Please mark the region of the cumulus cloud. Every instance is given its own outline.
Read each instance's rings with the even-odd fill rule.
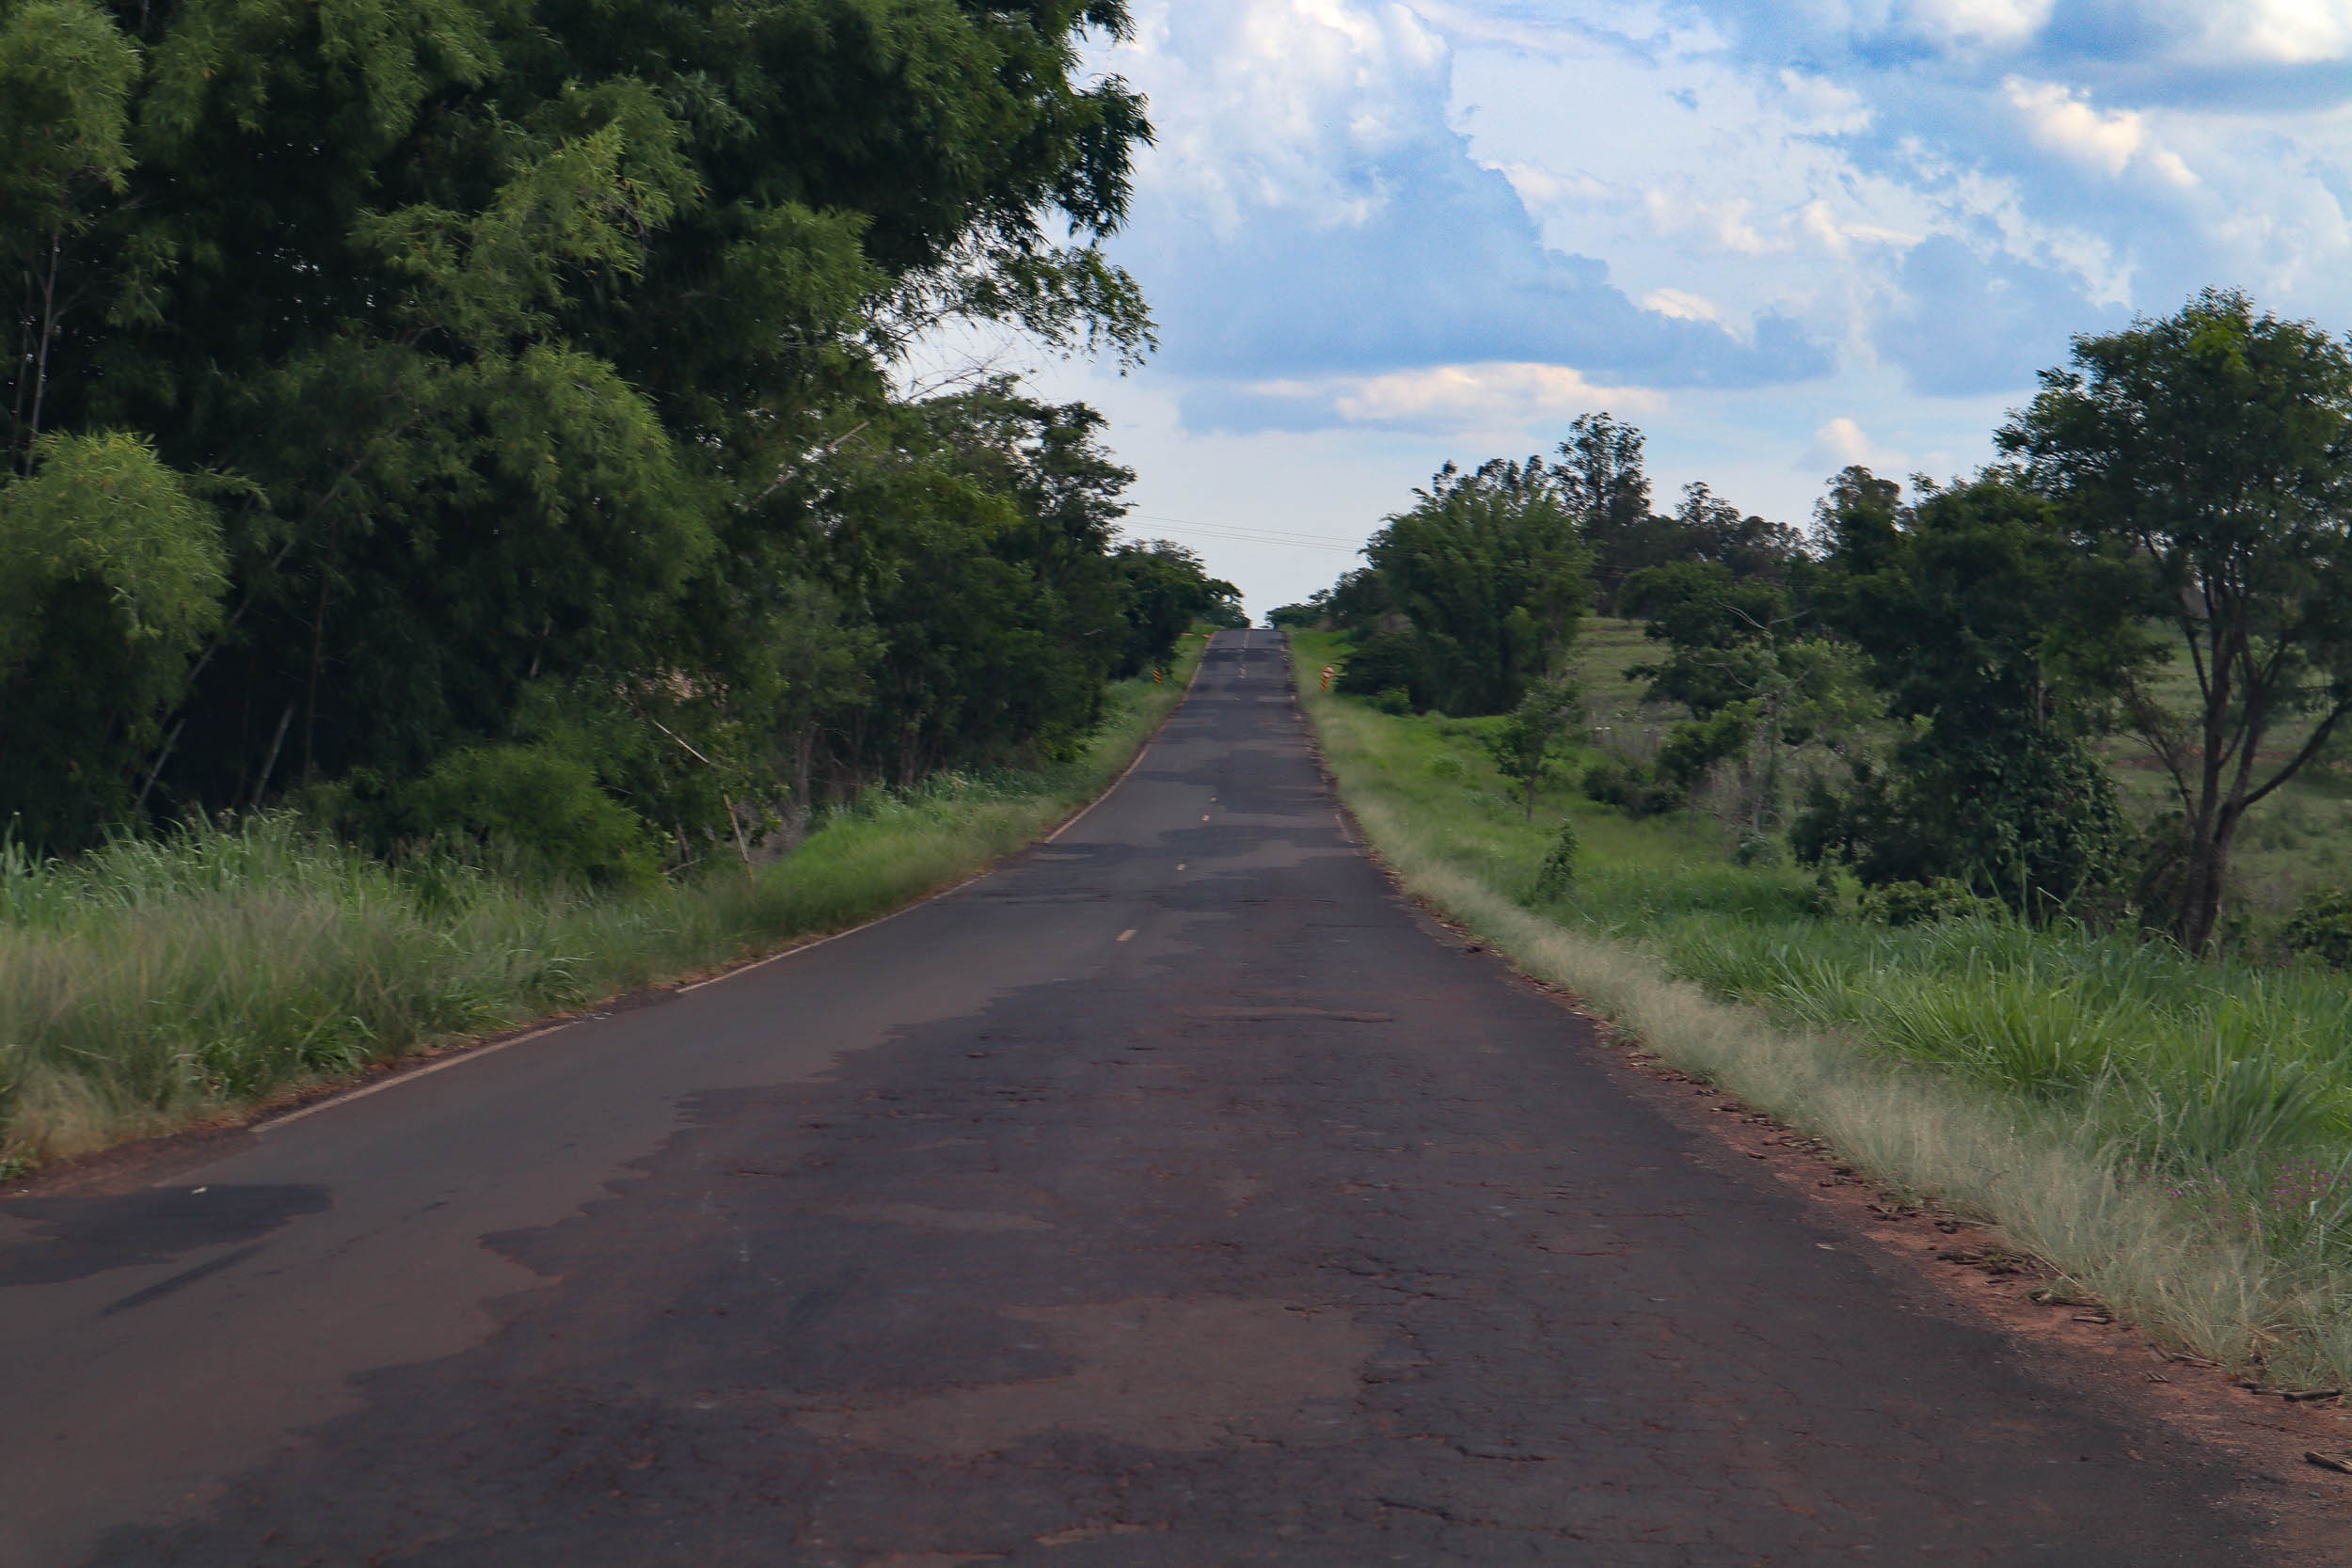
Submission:
[[[1121,258],[1140,277],[1163,322],[1164,364],[1183,373],[1253,384],[1282,375],[1317,377],[1486,363],[1572,365],[1578,373],[1658,386],[1748,386],[1817,376],[1830,366],[1828,352],[1797,319],[1764,303],[1708,314],[1637,304],[1599,260],[1542,231],[1519,186],[1547,178],[1533,166],[1511,172],[1481,164],[1451,117],[1453,56],[1439,37],[1405,6],[1370,0],[1197,0],[1152,9],[1135,41],[1107,60],[1151,93],[1162,138],[1139,170],[1137,201]],[[1270,411],[1262,395],[1234,386],[1207,400],[1227,420],[1245,407]]]
[[[1688,320],[1720,322],[1723,314],[1712,302],[1700,295],[1674,288],[1661,288],[1643,296],[1642,303],[1645,309],[1668,316]]]
[[[1546,431],[1564,425],[1580,413],[1604,407],[1621,413],[1646,414],[1665,407],[1664,394],[1644,388],[1597,386],[1572,367],[1537,362],[1490,362],[1430,366],[1369,375],[1271,380],[1248,385],[1230,393],[1197,395],[1186,422],[1201,429],[1272,428],[1305,430],[1355,426],[1427,432],[1500,434]]]
[[[1910,461],[1904,454],[1877,443],[1851,416],[1839,415],[1819,427],[1801,465],[1809,472],[1836,471],[1856,464],[1883,474],[1905,472]]]
[[[1941,398],[2025,390],[2074,331],[2100,329],[2137,309],[2169,309],[2203,282],[2245,282],[2297,310],[2352,304],[2352,118],[2306,107],[2249,112],[2244,71],[2310,71],[2352,54],[2352,0],[1138,0],[1138,36],[1100,58],[1150,93],[1160,142],[1139,165],[1136,205],[1119,256],[1143,281],[1163,325],[1163,369],[1197,383],[1184,408],[1221,429],[1247,419],[1345,425],[1369,417],[1331,388],[1473,367],[1550,365],[1600,386],[1692,389],[1796,386],[1887,367],[1915,390]],[[1468,392],[1456,389],[1380,416],[1443,426]]]
[[[1151,89],[1158,145],[1142,159],[1146,187],[1180,202],[1227,234],[1251,214],[1275,210],[1313,224],[1363,223],[1399,194],[1378,173],[1379,159],[1424,140],[1431,125],[1441,121],[1447,52],[1443,40],[1403,4],[1356,5],[1347,0],[1192,0],[1192,4],[1147,7],[1132,43],[1113,53],[1113,63]]]
[[[1148,381],[1169,451],[1222,454],[1177,465],[1197,479],[1245,452],[1336,453],[1326,478],[1285,498],[1286,516],[1312,494],[1362,498],[1361,471],[1393,460],[1406,486],[1441,455],[1511,450],[1588,405],[1647,407],[1661,483],[1700,477],[1800,513],[1810,483],[1847,461],[1954,472],[1987,456],[1984,436],[2080,332],[2103,332],[2217,282],[2249,286],[2265,306],[2344,327],[2352,310],[2352,0],[1134,0],[1138,35],[1091,60],[1148,92],[1160,142],[1139,161],[1134,214],[1113,249],[1145,284],[1166,346]]]
[[[2178,8],[2183,29],[2211,52],[2206,57],[2241,58],[2288,65],[2302,65],[2344,60],[2352,55],[2352,5],[2341,0],[2206,0]]]
[[[2156,143],[2143,116],[2135,111],[2096,109],[2084,95],[2057,83],[2032,81],[2012,74],[2003,84],[2007,98],[2022,114],[2039,141],[2062,154],[2119,177],[2135,163],[2145,166],[2175,186],[2195,185],[2197,177],[2178,155]]]
[[[1954,41],[1980,41],[1999,45],[2015,45],[2035,37],[2049,21],[2054,0],[1913,0],[1900,15],[1913,30],[1927,37]]]

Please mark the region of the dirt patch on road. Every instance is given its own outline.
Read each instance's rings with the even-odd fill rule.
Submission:
[[[959,1459],[1003,1450],[1024,1439],[1059,1433],[1083,1433],[1158,1449],[1183,1451],[1259,1442],[1307,1443],[1354,1434],[1354,1404],[1364,1365],[1379,1345],[1379,1336],[1341,1311],[1271,1301],[1146,1299],[1009,1310],[1004,1315],[1032,1325],[1074,1365],[1064,1377],[950,1388],[912,1398],[884,1398],[795,1409],[794,1423],[809,1431],[890,1452]]]

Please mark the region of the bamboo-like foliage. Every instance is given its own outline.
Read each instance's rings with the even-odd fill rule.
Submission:
[[[1187,611],[1169,627],[1112,539],[1126,483],[1090,409],[1042,404],[977,365],[915,388],[907,355],[946,329],[981,321],[1131,360],[1150,348],[1152,325],[1134,285],[1098,249],[1124,214],[1132,150],[1151,134],[1135,92],[1078,72],[1085,38],[1127,26],[1119,0],[697,0],[588,7],[479,0],[0,0],[0,270],[17,341],[1,368],[0,562],[46,552],[0,609],[0,824],[47,848],[73,849],[114,829],[293,799],[376,847],[435,834],[480,837],[585,785],[630,819],[600,873],[617,879],[798,824],[879,777],[905,785],[932,768],[1033,765],[1069,754],[1097,720],[1105,678],[1165,659],[1175,631],[1219,593],[1190,562]],[[191,614],[159,621],[125,597],[129,557],[50,549],[59,490],[88,500],[78,537],[173,536],[205,560],[175,583]],[[145,504],[96,495],[78,476],[99,453],[146,452]]]

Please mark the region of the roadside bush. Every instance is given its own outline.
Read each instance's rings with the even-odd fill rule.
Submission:
[[[1953,881],[1998,899],[2015,913],[2033,920],[2112,917],[2133,879],[2137,842],[2101,763],[2080,739],[2060,735],[2028,731],[1996,739],[1972,736],[1965,742],[1922,733],[1900,746],[1891,768],[1857,756],[1844,792],[1817,777],[1808,784],[1804,803],[1790,825],[1790,845],[1804,863],[1844,861],[1866,886]]]
[[[1375,631],[1362,638],[1346,658],[1335,684],[1338,692],[1383,701],[1392,689],[1406,693],[1406,706],[1386,711],[1409,713],[1425,705],[1419,700],[1426,694],[1425,660],[1418,638],[1409,631]]]
[[[1556,898],[1565,894],[1574,882],[1580,847],[1579,839],[1572,822],[1564,821],[1538,872],[1535,887],[1537,897],[1546,899]]]
[[[1618,755],[1607,754],[1587,768],[1581,782],[1581,791],[1588,800],[1623,810],[1636,819],[1662,815],[1681,807],[1687,798],[1682,787],[1660,778],[1652,767]]]
[[[2352,889],[2339,888],[2316,892],[2306,897],[2282,932],[2282,941],[2291,951],[2308,955],[2337,970],[2352,969]]]
[[[1747,704],[1734,704],[1703,719],[1681,721],[1670,728],[1654,766],[1657,776],[1685,794],[1696,786],[1714,767],[1738,755],[1747,748],[1754,726]]]
[[[650,834],[642,819],[605,792],[588,764],[546,744],[504,744],[459,749],[445,754],[407,795],[412,826],[427,838],[459,838],[513,850],[530,871],[585,886],[643,888],[659,879],[659,865]]]
[[[1922,925],[1947,920],[1977,918],[1999,919],[2005,911],[1999,901],[1977,895],[1953,879],[1940,878],[1925,882],[1899,880],[1866,889],[1860,901],[1863,918],[1892,927]]]

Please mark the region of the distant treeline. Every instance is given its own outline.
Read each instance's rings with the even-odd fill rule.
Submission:
[[[1806,532],[1745,515],[1695,484],[1670,515],[1652,512],[1640,433],[1601,413],[1578,420],[1555,454],[1444,470],[1367,546],[1368,564],[1273,620],[1340,627],[1356,635],[1341,687],[1397,705],[1470,715],[1525,709],[1514,735],[1537,735],[1575,699],[1561,684],[1570,640],[1588,608],[1640,620],[1660,654],[1638,671],[1652,700],[1681,715],[1649,756],[1615,756],[1586,774],[1585,792],[1638,814],[1678,806],[1704,778],[1729,776],[1735,809],[1757,842],[1780,833],[1804,860],[1847,864],[1869,886],[1915,888],[1915,899],[1997,899],[2027,917],[2140,922],[2203,952],[2217,931],[2232,847],[2248,811],[2319,756],[2352,706],[2352,352],[2320,328],[2260,312],[2243,294],[2209,290],[2175,314],[2075,342],[2069,366],[2042,372],[2041,393],[1995,434],[2000,460],[1949,486],[1916,478],[1912,493],[1858,467],[1836,475]],[[2144,741],[2170,786],[2172,808],[2147,824],[2129,821],[2092,740],[2121,727]],[[1790,781],[1783,760],[1810,745],[1839,764]]]
[[[0,250],[16,329],[0,382],[0,832],[63,852],[113,830],[294,796],[362,842],[505,833],[591,877],[623,876],[803,823],[813,806],[866,784],[1065,755],[1097,721],[1104,680],[1157,665],[1195,617],[1232,618],[1235,594],[1182,548],[1115,542],[1127,472],[1103,450],[1101,417],[980,374],[908,393],[907,348],[970,325],[1132,359],[1151,346],[1151,324],[1135,284],[1095,248],[1123,215],[1144,104],[1120,80],[1074,80],[1085,33],[1126,27],[1120,0],[0,0]]]

